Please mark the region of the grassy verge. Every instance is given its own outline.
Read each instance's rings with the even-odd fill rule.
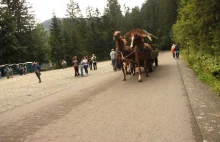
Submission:
[[[209,85],[213,88],[214,91],[218,93],[218,96],[220,96],[220,65],[219,60],[220,62],[220,57],[214,57],[213,55],[209,55],[201,52],[192,52],[192,50],[188,56],[186,49],[180,52],[184,57],[185,61],[187,61],[188,65],[193,69],[198,76],[199,79],[203,82]]]

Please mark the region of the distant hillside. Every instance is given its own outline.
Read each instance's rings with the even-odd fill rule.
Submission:
[[[49,31],[50,30],[51,20],[52,19],[49,19],[47,20],[42,23],[41,23],[46,31]]]
[[[49,19],[47,20],[42,23],[41,23],[45,29],[46,31],[50,31],[51,19]],[[58,18],[62,21],[63,18]]]

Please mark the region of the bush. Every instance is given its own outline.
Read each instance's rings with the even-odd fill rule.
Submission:
[[[183,56],[184,54],[184,59],[188,62],[189,66],[193,69],[198,76],[201,81],[210,85],[213,89],[214,90],[220,95],[220,65],[218,64],[219,58],[220,57],[215,57],[206,53],[191,51],[189,55],[187,55],[187,53],[184,49],[182,52]]]

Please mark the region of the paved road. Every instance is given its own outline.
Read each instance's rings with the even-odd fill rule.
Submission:
[[[77,142],[186,142],[203,141],[199,129],[193,115],[191,107],[180,73],[176,60],[172,59],[169,52],[162,52],[159,58],[159,67],[155,68],[154,72],[147,78],[144,77],[141,83],[137,82],[137,77],[129,76],[125,82],[122,81],[123,77],[121,72],[113,72],[109,62],[99,63],[99,67],[97,72],[91,71],[88,77],[79,78],[76,85],[72,80],[72,85],[55,92],[27,103],[20,103],[20,105],[4,112],[0,114],[0,142],[24,142]],[[102,75],[96,74],[101,71]],[[56,83],[56,80],[50,83]],[[42,91],[46,88],[42,87]]]

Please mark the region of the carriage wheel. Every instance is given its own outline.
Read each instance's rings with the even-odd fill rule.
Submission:
[[[155,60],[155,65],[158,66],[158,57],[156,57]]]

